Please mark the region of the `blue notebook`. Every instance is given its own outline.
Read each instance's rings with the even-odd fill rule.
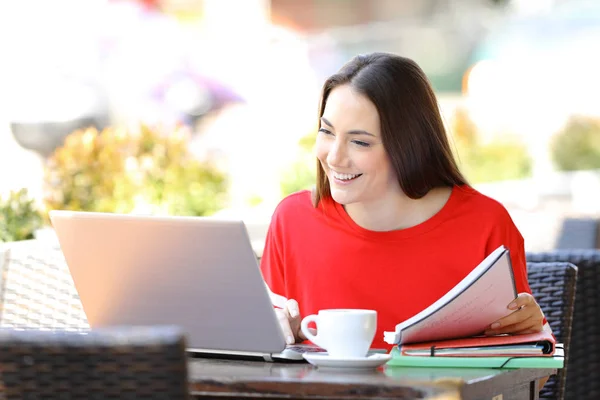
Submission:
[[[390,353],[392,357],[385,366],[392,367],[437,367],[460,368],[503,368],[507,369],[522,368],[562,368],[564,365],[564,353],[562,348],[557,347],[553,356],[539,357],[448,357],[436,356],[432,357],[428,356],[402,356],[396,345]]]

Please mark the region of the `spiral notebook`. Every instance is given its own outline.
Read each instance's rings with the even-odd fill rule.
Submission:
[[[524,368],[564,368],[564,351],[558,343],[554,355],[541,357],[512,357],[508,356],[500,357],[441,357],[419,356],[403,356],[398,348],[394,347],[390,353],[392,357],[385,366],[392,367],[422,367],[473,368],[501,368],[505,369]]]
[[[555,353],[555,340],[547,323],[541,332],[527,334],[509,335],[483,336],[424,342],[397,345],[402,356],[455,357],[489,357],[493,356],[524,357],[549,357]]]
[[[447,293],[434,303],[416,315],[396,325],[395,330],[390,332],[384,332],[384,340],[390,344],[400,344],[426,342],[456,338],[465,338],[481,334],[490,324],[512,312],[507,306],[517,295],[509,251],[505,246],[500,246],[490,254],[461,281]]]

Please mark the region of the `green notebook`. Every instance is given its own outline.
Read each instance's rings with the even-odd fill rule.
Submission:
[[[504,368],[508,369],[519,368],[562,368],[564,363],[564,354],[562,349],[556,348],[554,356],[548,357],[450,357],[408,356],[402,356],[395,345],[390,353],[392,357],[385,366],[392,367],[447,367],[456,368],[460,367],[485,368]]]

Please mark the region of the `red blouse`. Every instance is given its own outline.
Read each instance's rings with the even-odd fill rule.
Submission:
[[[502,244],[509,249],[518,293],[531,292],[527,280],[524,241],[505,208],[498,202],[467,186],[454,187],[447,203],[436,215],[424,222],[411,228],[385,232],[370,231],[359,226],[349,217],[342,206],[330,198],[323,200],[316,209],[312,206],[310,191],[304,191],[293,194],[282,200],[272,217],[261,262],[261,269],[265,280],[273,292],[298,301],[302,316],[317,313],[320,309],[335,308],[362,308],[378,310],[378,328],[372,347],[390,348],[383,340],[383,331],[393,331],[396,325],[419,312],[437,300],[460,281],[490,253]]]

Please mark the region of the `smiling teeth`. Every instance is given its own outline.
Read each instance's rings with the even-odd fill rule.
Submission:
[[[355,175],[349,174],[341,174],[335,173],[333,174],[334,178],[341,180],[350,180],[359,176],[361,174],[353,174]]]

